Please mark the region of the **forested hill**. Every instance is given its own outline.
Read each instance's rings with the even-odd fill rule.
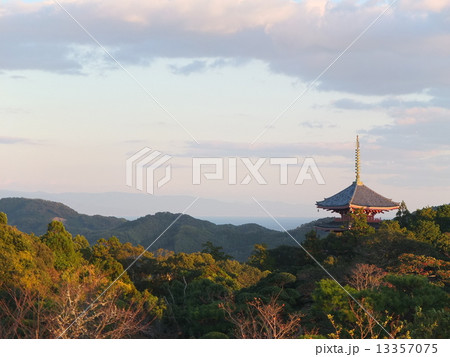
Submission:
[[[92,216],[79,213],[64,204],[38,199],[12,198],[2,198],[0,202],[0,212],[6,212],[10,224],[16,226],[23,232],[41,235],[47,231],[47,225],[53,220],[62,221],[68,231],[74,236],[78,234],[85,236],[92,245],[99,239],[115,236],[123,242],[129,242],[147,247],[175,220],[178,214],[165,212],[147,216],[131,221],[120,218],[96,215]],[[284,233],[268,229],[256,224],[246,224],[238,226],[229,224],[217,225],[208,221],[196,219],[188,215],[182,215],[168,231],[152,245],[151,251],[162,248],[177,252],[184,252],[189,253],[203,250],[203,244],[209,241],[216,245],[223,247],[225,253],[241,261],[247,259],[253,250],[255,244],[266,244],[270,249],[282,245],[296,245],[294,241]],[[297,240],[302,241],[306,233],[312,229],[314,222],[310,222],[290,232]]]
[[[7,215],[0,211],[0,338],[251,338],[255,339],[304,338],[416,338],[425,339],[448,338],[450,332],[450,205],[423,208],[410,214],[403,203],[395,220],[382,222],[377,229],[367,224],[367,217],[361,212],[351,215],[353,229],[319,238],[315,231],[309,232],[301,246],[280,246],[270,250],[258,243],[248,260],[239,262],[227,255],[220,246],[207,241],[199,252],[189,253],[166,250],[148,252],[141,246],[121,242],[114,236],[91,245],[83,236],[70,234],[59,220],[51,222],[42,236],[24,233],[9,223]],[[219,226],[184,215],[157,242],[177,246],[183,241],[198,243],[195,239],[221,239],[228,244],[234,233],[241,236],[234,243],[244,249],[251,240],[276,242],[283,235],[252,224],[236,227],[227,225]],[[113,231],[152,239],[169,225],[177,215],[160,213],[131,222],[120,223]],[[41,214],[77,217],[77,213],[64,206],[47,203]],[[13,200],[22,214],[26,207]],[[42,201],[32,201],[31,206],[37,209]]]
[[[2,198],[0,201],[0,211],[7,213],[10,224],[18,227],[21,231],[38,235],[44,234],[47,230],[48,223],[54,220],[58,220],[62,221],[66,228],[74,235],[79,234],[84,235],[89,239],[92,233],[96,233],[113,229],[126,222],[124,218],[108,217],[97,215],[91,216],[79,213],[67,206],[61,203],[39,199],[13,198]]]

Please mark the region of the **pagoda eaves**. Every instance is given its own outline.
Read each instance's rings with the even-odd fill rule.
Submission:
[[[335,212],[341,215],[340,219],[335,219],[336,222],[350,222],[350,213],[360,209],[367,215],[367,222],[380,222],[373,217],[377,214],[382,212],[399,209],[399,203],[395,202],[390,199],[383,196],[374,191],[362,183],[360,179],[360,156],[359,139],[357,135],[356,143],[355,158],[355,181],[349,186],[336,194],[316,203],[317,208]],[[332,225],[328,227],[318,227],[316,228],[332,231],[341,231],[346,229],[340,226]]]
[[[384,211],[394,210],[399,208],[399,203],[393,201],[377,193],[368,187],[361,183],[353,182],[351,185],[338,193],[321,201],[316,202],[317,207],[323,209],[336,212],[341,214],[349,211],[349,210],[353,211],[357,209],[362,209],[365,211],[369,210],[375,213],[380,213]]]

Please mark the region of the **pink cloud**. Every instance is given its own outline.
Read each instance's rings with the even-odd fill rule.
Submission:
[[[404,0],[399,3],[399,7],[403,9],[418,12],[439,12],[445,9],[450,8],[450,0]]]
[[[414,125],[419,123],[423,123],[434,122],[438,120],[447,120],[450,116],[450,109],[438,107],[414,107],[401,110],[397,109],[393,115],[395,119],[395,123],[399,125]]]
[[[387,6],[382,0],[361,2],[357,0],[334,2],[323,0],[306,0],[299,2],[287,0],[127,0],[59,0],[64,7],[101,43],[126,64],[147,64],[155,58],[220,58],[264,61],[272,71],[297,78],[306,82],[311,81],[337,57]],[[391,94],[420,92],[426,88],[441,88],[450,85],[450,70],[448,63],[450,40],[447,23],[450,0],[414,1],[410,0],[386,13],[333,67],[319,84],[319,89],[343,91],[362,94]],[[0,44],[0,51],[9,55],[0,57],[0,69],[40,69],[57,72],[80,73],[86,64],[74,53],[81,46],[96,46],[53,1],[30,3],[15,2],[1,2],[0,9],[1,18],[0,31],[9,35]],[[433,10],[433,16],[427,16]]]

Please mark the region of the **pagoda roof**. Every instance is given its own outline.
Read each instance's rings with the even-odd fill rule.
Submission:
[[[397,209],[399,207],[399,203],[393,201],[377,193],[360,182],[355,181],[349,186],[336,194],[321,201],[316,202],[317,207],[328,210],[341,210],[351,208],[368,208],[381,211]]]

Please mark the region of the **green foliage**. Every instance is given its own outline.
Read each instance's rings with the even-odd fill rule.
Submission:
[[[269,270],[269,271],[273,269],[274,260],[270,255],[268,252],[266,244],[255,244],[253,253],[252,254],[249,258],[248,260],[250,265],[251,265],[261,270]]]
[[[91,237],[94,232],[103,232],[122,224],[127,221],[121,218],[96,216],[89,216],[77,213],[76,211],[61,203],[38,199],[14,198],[2,198],[0,201],[0,211],[7,213],[11,225],[17,226],[22,231],[28,233],[34,233],[41,236],[47,232],[47,224],[56,218],[63,219],[64,223],[68,230],[75,234],[80,234]],[[95,238],[98,238],[97,233]]]
[[[418,276],[402,276],[390,275],[385,278],[385,284],[376,289],[358,291],[348,286],[343,287],[366,309],[363,310],[333,280],[327,279],[321,280],[313,294],[314,301],[313,310],[318,317],[317,321],[322,327],[323,331],[327,331],[327,325],[320,317],[326,314],[335,331],[329,335],[339,338],[360,336],[360,338],[373,336],[377,337],[384,331],[367,317],[366,310],[387,328],[389,323],[391,333],[396,334],[400,332],[405,336],[411,336],[417,338],[426,338],[442,336],[442,330],[438,331],[438,325],[448,333],[448,313],[445,309],[449,301],[448,295],[442,289],[431,284],[425,278]]]
[[[374,302],[375,308],[379,311],[389,311],[399,316],[403,319],[412,320],[416,310],[420,308],[424,312],[434,309],[441,309],[447,307],[449,302],[449,297],[442,289],[434,285],[430,284],[426,278],[420,276],[408,275],[403,276],[393,275],[389,275],[384,279],[388,285],[381,287],[379,291],[373,292],[369,295]]]
[[[313,310],[318,314],[332,315],[343,321],[354,321],[354,316],[349,305],[349,300],[350,296],[333,280],[329,279],[323,279],[318,282],[316,290],[313,292],[312,296],[314,300]],[[348,285],[343,286],[347,292],[353,296],[358,296],[358,291],[350,286]]]
[[[365,214],[363,209],[360,209],[350,213],[350,230],[346,231],[345,230],[345,234],[354,236],[369,235],[375,233],[375,229],[367,223],[367,214]]]
[[[260,316],[276,316],[278,325],[295,331],[282,336],[308,338],[338,337],[353,338],[385,337],[385,332],[368,317],[364,310],[299,247],[284,245],[284,241],[274,239],[267,245],[268,237],[280,237],[255,225],[237,227],[230,225],[218,226],[183,215],[167,236],[168,246],[188,251],[179,253],[162,249],[147,253],[142,246],[122,241],[123,236],[130,233],[130,237],[141,235],[149,239],[174,218],[171,213],[162,213],[124,224],[116,236],[105,235],[93,245],[80,233],[73,237],[59,219],[50,223],[41,238],[23,233],[6,223],[6,217],[0,216],[0,337],[52,338],[92,303],[92,309],[63,337],[82,338],[156,337],[173,338],[227,338],[236,334],[236,327],[245,327],[243,336],[267,336],[251,328],[263,322]],[[448,231],[449,205],[422,209],[410,214],[404,204],[394,221],[386,221],[375,231],[368,225],[362,212],[355,212],[350,231],[321,238],[310,229],[302,246],[360,303],[395,337],[444,338],[449,335],[449,300],[450,264],[446,248],[450,235]],[[228,254],[234,241],[226,238],[234,235],[243,242],[236,249],[252,247],[257,242],[247,264],[232,259]],[[22,201],[13,200],[8,203],[23,212]],[[79,219],[76,212],[63,211],[74,219]],[[120,278],[104,294],[99,296],[116,278]],[[307,229],[292,231],[296,236]],[[86,219],[87,230],[93,228]],[[49,209],[46,214],[55,216]]]
[[[177,330],[178,335],[185,338],[192,337],[199,338],[210,332],[219,332],[226,333],[230,328],[230,324],[223,319],[223,313],[219,308],[219,303],[228,296],[229,293],[226,288],[207,279],[198,279],[189,283],[186,281],[175,281],[166,285],[167,292],[166,299],[168,302],[168,312],[166,316],[165,323]]]
[[[328,258],[329,256],[333,256],[332,260],[339,260],[343,262],[352,260],[355,254],[356,248],[363,244],[363,235],[354,230],[355,231],[348,231],[343,234],[337,235],[331,234],[322,240],[322,251],[319,257],[324,257],[324,259]]]
[[[205,339],[229,339],[228,335],[225,334],[221,332],[213,331],[207,333],[200,338]]]
[[[41,237],[42,242],[48,246],[53,251],[55,259],[54,265],[57,270],[63,270],[77,265],[80,261],[80,255],[75,250],[74,242],[73,242],[71,234],[67,232],[63,224],[58,221],[49,222],[47,233]]]
[[[279,272],[281,273],[276,273],[272,274],[267,277],[266,282],[272,285],[282,288],[288,284],[293,283],[296,281],[296,277],[293,275],[289,273],[285,272]]]
[[[450,313],[447,308],[438,310],[434,309],[428,310],[425,314],[421,308],[417,308],[412,322],[408,324],[406,328],[410,333],[412,338],[421,339],[447,339],[450,333]]]
[[[265,251],[266,257],[259,258],[264,260],[268,263],[262,265],[260,268],[262,269],[282,271],[287,272],[294,274],[300,269],[306,265],[313,263],[309,256],[307,256],[303,249],[297,246],[290,246],[282,245],[276,248]]]
[[[236,303],[241,310],[248,301],[252,301],[256,298],[266,303],[275,298],[284,306],[287,312],[295,312],[300,306],[300,294],[297,290],[295,285],[296,283],[296,277],[290,273],[282,272],[278,272],[269,274],[260,280],[254,285],[235,293],[235,297]]]
[[[96,244],[91,247],[91,257],[90,261],[99,268],[112,279],[116,279],[118,277],[122,274],[122,278],[128,282],[129,282],[129,277],[127,273],[123,274],[124,268],[121,262],[117,259],[122,245],[116,237],[112,237],[107,240],[105,239],[100,239]]]
[[[80,235],[76,235],[73,239],[74,249],[77,251],[82,251],[90,248],[90,244],[89,243],[85,237]]]
[[[444,253],[449,253],[450,243],[449,239],[449,235],[441,233],[440,226],[432,220],[419,219],[413,226],[413,231],[416,235],[416,239],[437,248]]]
[[[418,210],[411,214],[407,209],[404,209],[398,213],[396,219],[402,227],[406,228],[414,233],[417,240],[428,244],[439,249],[440,251],[448,256],[450,251],[450,205],[448,204],[435,207],[427,207]]]
[[[301,335],[297,338],[302,339],[327,339],[327,337],[323,335],[313,334],[308,333]]]
[[[0,224],[4,224],[4,225],[8,224],[8,221],[6,213],[2,212],[0,212]]]
[[[321,261],[325,259],[325,255],[323,251],[323,240],[321,240],[318,236],[316,231],[312,230],[305,235],[305,239],[302,245],[313,257],[319,261]],[[305,259],[312,260],[309,256]]]
[[[423,255],[417,255],[404,253],[399,258],[400,265],[391,269],[398,274],[407,275],[415,274],[423,276],[428,278],[431,283],[440,287],[445,287],[448,293],[450,289],[450,262]]]
[[[418,240],[428,243],[432,245],[436,245],[441,235],[440,229],[438,225],[432,221],[424,220],[420,220],[415,224],[414,231]]]
[[[123,243],[128,242],[134,245],[152,246],[152,250],[165,249],[178,253],[183,252],[188,253],[199,252],[205,247],[201,246],[209,241],[215,246],[222,246],[224,254],[231,256],[240,261],[246,261],[251,254],[255,244],[266,244],[268,248],[274,248],[281,244],[294,246],[292,239],[281,232],[270,230],[256,224],[248,224],[237,226],[229,224],[219,225],[184,215],[164,234],[164,239],[154,240],[176,219],[177,215],[167,212],[161,212],[131,221],[127,221],[123,218],[83,215],[60,203],[43,200],[19,198],[5,198],[0,200],[0,210],[8,213],[9,223],[16,226],[24,232],[44,235],[47,229],[47,223],[56,218],[63,221],[66,229],[74,235],[84,235],[92,246],[101,238],[115,236]],[[291,232],[297,239],[302,240],[305,233],[312,229],[313,223],[300,226]]]
[[[263,278],[269,274],[268,270],[264,272],[256,268],[247,264],[243,264],[238,262],[234,260],[226,260],[217,262],[218,267],[224,271],[234,282],[235,289],[238,290],[242,288],[246,288],[252,286],[256,284]]]
[[[365,257],[367,263],[374,264],[380,267],[396,266],[398,263],[398,257],[405,253],[420,255],[424,255],[436,257],[440,255],[436,249],[427,243],[418,241],[413,233],[405,228],[401,228],[398,222],[394,221],[390,222],[382,222],[376,234],[361,240],[361,244],[358,248],[359,254]]]
[[[10,226],[4,225],[0,227],[0,287],[2,283],[14,286],[21,286],[30,290],[42,290],[51,285],[55,272],[53,268],[54,264],[54,260],[52,252],[48,247],[41,243],[39,239],[33,236],[27,235]]]
[[[439,206],[437,209],[435,221],[439,225],[442,232],[445,233],[449,233],[450,231],[450,204],[446,204],[446,205]]]
[[[233,258],[229,255],[224,253],[223,251],[223,247],[218,246],[214,246],[212,242],[208,241],[202,245],[204,248],[201,253],[205,253],[209,254],[217,261],[223,260],[224,261]]]
[[[395,220],[403,227],[408,227],[411,221],[411,214],[408,209],[405,202],[403,200],[400,204],[398,211],[397,211]]]
[[[437,211],[431,207],[426,207],[422,209],[418,209],[415,213],[415,220],[422,221],[422,220],[429,221],[434,221],[436,217]]]

